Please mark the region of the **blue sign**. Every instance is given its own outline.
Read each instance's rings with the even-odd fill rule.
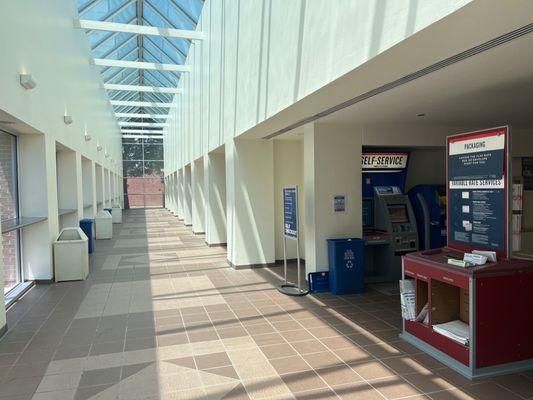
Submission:
[[[506,208],[507,188],[505,172],[505,153],[507,129],[503,128],[453,137],[448,138],[448,187],[449,191],[448,200],[448,244],[455,244],[468,248],[493,250],[502,254],[506,253],[507,212]]]
[[[284,216],[283,220],[284,228],[284,233],[285,237],[297,239],[298,237],[298,192],[297,187],[287,187],[283,189],[283,198]]]

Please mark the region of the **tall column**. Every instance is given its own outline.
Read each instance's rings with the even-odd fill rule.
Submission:
[[[184,168],[180,168],[178,171],[177,176],[177,205],[178,217],[180,220],[184,220],[184,211],[185,213],[184,206]]]
[[[274,240],[273,145],[272,141],[254,140],[242,140],[236,139],[229,141],[226,145],[226,168],[227,184],[226,188],[227,204],[227,214],[228,260],[233,267],[245,267],[271,264],[275,262]]]
[[[205,215],[205,227],[206,235],[205,240],[208,245],[221,245],[227,243],[226,199],[226,186],[225,155],[223,151],[218,153],[210,153],[204,157],[204,174],[205,202],[206,206]]]
[[[192,198],[191,175],[191,165],[189,164],[183,168],[184,173],[183,186],[183,215],[184,223],[187,227],[192,225]]]
[[[83,185],[83,176],[82,157],[80,152],[75,152],[76,177],[76,194],[77,200],[78,220],[84,218],[84,214]]]
[[[192,196],[191,194],[192,202],[192,227],[193,233],[198,234],[205,233],[205,207],[204,184],[204,168],[203,157],[191,163],[191,182]]]
[[[305,247],[306,273],[318,271],[324,271],[328,269],[327,251],[327,238],[337,238],[362,237],[361,160],[362,135],[361,130],[345,126],[314,124],[309,124],[304,127],[304,183],[305,211],[304,215],[305,231]],[[333,209],[333,199],[335,195],[346,195],[346,211],[342,213],[335,213]]]
[[[20,198],[20,214],[25,217],[47,217],[47,220],[27,227],[22,230],[22,257],[24,276],[30,280],[49,280],[53,278],[52,247],[52,242],[57,237],[59,229],[56,166],[56,152],[55,139],[43,135],[21,135],[19,139],[19,168],[20,184],[19,188]]]

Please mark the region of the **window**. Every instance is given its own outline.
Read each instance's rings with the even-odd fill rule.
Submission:
[[[19,217],[18,192],[17,155],[17,137],[0,131],[0,212],[2,224],[15,219]],[[18,230],[13,230],[2,234],[2,240],[4,283],[4,294],[8,293],[22,281],[20,257],[20,235]]]
[[[125,189],[125,208],[164,207],[163,155],[163,148],[162,139],[156,138],[132,139],[123,139],[123,165]]]

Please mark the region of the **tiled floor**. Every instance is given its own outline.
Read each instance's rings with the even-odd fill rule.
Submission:
[[[91,275],[87,281],[37,286],[8,312],[9,333],[0,341],[0,400],[121,399],[386,399],[407,398],[444,400],[477,399],[533,399],[533,373],[503,377],[474,383],[470,382],[398,339],[400,321],[398,299],[368,290],[364,295],[341,296],[324,295],[295,298],[280,294],[274,287],[280,268],[235,271],[226,265],[224,248],[205,247],[203,237],[192,235],[189,229],[164,210],[125,212],[124,224],[114,226],[114,240],[97,242],[96,251],[91,258]]]

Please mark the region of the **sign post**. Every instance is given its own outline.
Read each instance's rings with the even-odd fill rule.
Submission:
[[[283,243],[284,265],[284,282],[278,286],[278,290],[282,293],[293,296],[305,296],[309,291],[301,289],[301,268],[299,246],[299,234],[298,211],[298,186],[293,187],[287,187],[283,188]],[[296,241],[297,275],[297,284],[291,283],[288,280],[287,265],[287,257],[286,240],[288,239]]]

